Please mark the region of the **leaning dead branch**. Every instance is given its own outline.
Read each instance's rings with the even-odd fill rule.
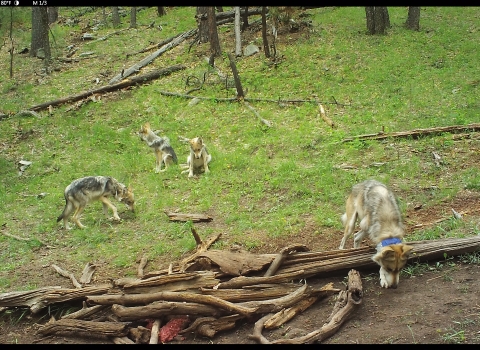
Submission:
[[[119,74],[112,78],[109,82],[110,86],[119,82],[132,74],[140,71],[140,69],[149,64],[156,58],[165,52],[176,46],[177,46],[185,40],[197,33],[198,29],[194,29],[190,30],[179,35],[173,40],[167,44],[163,46],[155,52],[129,68],[124,70]]]
[[[161,69],[152,71],[143,75],[137,76],[130,79],[127,79],[116,84],[105,86],[78,94],[36,105],[31,107],[30,110],[37,111],[45,109],[50,106],[56,106],[61,104],[75,102],[96,94],[101,94],[118,90],[131,86],[140,85],[150,81],[186,68],[184,65],[180,64]]]
[[[60,274],[60,275],[70,279],[71,280],[73,285],[77,288],[82,288],[82,286],[76,279],[73,274],[68,271],[62,269],[58,266],[54,264],[50,265],[56,270],[56,272]]]
[[[269,121],[260,116],[260,115],[247,101],[243,100],[244,105],[251,110],[256,117],[265,125],[268,127],[272,127],[272,123]]]
[[[89,308],[84,300],[82,309],[81,309],[77,311],[66,315],[61,318],[63,319],[67,318],[70,319],[83,319],[91,316],[108,307],[105,305],[97,305],[90,307]]]
[[[344,139],[341,141],[342,143],[349,142],[356,140],[378,140],[390,138],[397,138],[410,137],[415,139],[427,135],[433,135],[445,133],[453,133],[469,131],[471,132],[476,131],[480,131],[480,123],[472,123],[474,124],[462,125],[458,125],[442,127],[438,127],[422,129],[413,129],[415,130],[397,132],[387,133],[382,132],[370,134],[359,135]]]

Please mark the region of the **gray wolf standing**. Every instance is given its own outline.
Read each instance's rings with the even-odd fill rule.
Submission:
[[[380,265],[380,283],[382,287],[387,288],[391,287],[396,288],[399,282],[399,277],[400,271],[405,265],[412,247],[402,243],[402,239],[405,233],[401,215],[396,197],[384,184],[374,180],[367,180],[354,186],[346,202],[346,210],[341,219],[345,227],[344,236],[341,242],[339,249],[344,249],[347,238],[353,233],[357,217],[360,222],[360,231],[354,235],[354,247],[358,248],[365,235],[369,234],[369,238],[376,244],[377,253],[371,259]]]
[[[195,173],[199,173],[203,170],[205,173],[209,173],[208,163],[211,161],[212,156],[208,153],[206,145],[201,137],[197,137],[189,140],[190,148],[190,154],[187,158],[187,164],[186,166],[187,170],[182,171],[182,174],[187,172],[189,173],[188,177],[193,177]]]
[[[107,197],[112,196],[119,201],[124,203],[128,206],[130,210],[134,211],[134,195],[131,187],[127,187],[112,177],[102,176],[89,176],[75,180],[65,188],[64,194],[66,203],[65,207],[61,215],[57,218],[57,222],[63,219],[65,228],[69,231],[68,218],[75,210],[72,220],[78,227],[83,228],[87,227],[80,222],[79,218],[87,204],[93,201],[101,201],[103,205],[103,213],[108,216],[108,207],[113,211],[113,219],[120,220],[115,206],[110,201]]]
[[[155,153],[156,159],[156,167],[155,169],[156,173],[162,172],[166,170],[168,166],[172,165],[173,163],[178,164],[177,156],[174,150],[170,144],[168,137],[161,137],[157,135],[152,131],[150,127],[150,123],[146,122],[141,128],[139,135],[142,140],[146,141],[147,145],[153,149]],[[165,167],[162,171],[162,163]]]

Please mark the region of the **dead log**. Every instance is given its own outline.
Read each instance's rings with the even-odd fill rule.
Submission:
[[[112,305],[112,312],[123,321],[130,321],[151,318],[159,318],[170,315],[210,316],[217,317],[226,314],[223,310],[214,306],[196,303],[180,302],[173,302],[159,301],[143,306],[138,306],[128,307],[116,304]]]
[[[78,289],[66,289],[59,287],[50,287],[42,288],[30,291],[13,292],[0,294],[0,306],[6,306],[10,307],[14,306],[25,307],[29,307],[33,315],[43,308],[51,304],[69,301],[86,299],[87,295],[105,294],[111,287],[110,285],[103,285],[101,286],[95,286]]]
[[[124,70],[109,81],[109,85],[115,84],[129,76],[134,73],[138,72],[142,68],[152,62],[156,58],[165,52],[169,50],[183,42],[183,41],[196,34],[199,29],[195,28],[183,33],[179,35],[173,40],[167,44],[163,46],[158,50],[145,58],[141,61],[129,68]]]
[[[278,274],[274,276],[266,277],[250,277],[242,276],[233,278],[228,281],[220,283],[216,288],[223,289],[236,288],[240,288],[246,286],[267,283],[265,284],[274,283],[284,283],[289,282],[295,279],[301,279],[305,272],[304,270],[300,270],[296,269],[298,270],[288,273],[282,274]]]
[[[213,306],[227,311],[244,315],[253,315],[257,310],[256,306],[251,307],[232,303],[210,295],[204,295],[187,292],[156,292],[158,293],[123,295],[103,295],[89,296],[87,299],[87,304],[110,305],[116,304],[121,305],[142,305],[151,303],[157,301],[166,301],[183,302],[205,304]]]
[[[169,212],[165,210],[165,214],[169,217],[170,221],[178,221],[185,222],[189,221],[196,222],[209,222],[213,220],[211,216],[203,214],[183,213],[179,213]]]
[[[122,285],[119,280],[115,281],[114,284],[123,287],[123,292],[128,294],[137,293],[147,293],[153,291],[158,291],[160,287],[162,291],[177,291],[197,289],[203,287],[212,287],[218,284],[219,280],[215,278],[215,274],[210,271],[197,271],[199,272],[176,273],[139,280],[128,280],[128,282]]]
[[[342,254],[342,250],[338,250],[327,252],[329,259],[323,259],[315,260],[309,263],[302,261],[302,257],[311,253],[298,253],[290,254],[283,267],[279,269],[278,273],[283,274],[297,273],[301,268],[303,272],[299,278],[306,278],[323,273],[338,271],[354,268],[358,269],[365,268],[372,268],[378,266],[371,258],[376,251],[375,248],[365,247],[360,248],[354,248],[343,251],[344,256],[338,256],[335,254]],[[444,253],[449,256],[453,256],[462,254],[480,249],[480,237],[479,235],[467,238],[451,238],[426,241],[406,242],[414,247],[413,251],[408,260],[408,263],[432,260],[440,258],[444,258]],[[299,259],[294,263],[286,265],[290,259]],[[314,253],[319,257],[323,253]]]
[[[300,283],[278,283],[276,284],[270,284],[247,286],[241,289],[215,289],[201,288],[202,294],[210,295],[232,302],[240,302],[265,300],[282,297],[287,295],[293,292],[302,286]]]
[[[297,244],[299,245],[294,245],[283,248],[271,264],[269,268],[264,275],[264,277],[268,277],[274,275],[275,273],[290,253],[296,251],[308,251],[309,249],[304,245],[303,245]]]
[[[196,335],[201,336],[212,338],[220,331],[229,330],[234,328],[237,320],[246,318],[245,316],[239,315],[230,315],[219,318],[209,317],[202,317],[198,318],[187,328],[179,332],[179,334],[183,334],[191,332],[195,332]]]
[[[125,80],[116,84],[112,85],[105,86],[75,95],[70,96],[56,100],[36,105],[30,108],[30,110],[35,111],[46,109],[50,106],[55,106],[66,103],[75,102],[96,94],[99,94],[114,91],[125,88],[131,86],[143,84],[150,81],[186,68],[184,65],[179,64],[169,67],[152,71],[143,75],[137,76],[130,79]]]
[[[311,343],[315,341],[319,342],[327,338],[336,333],[343,323],[347,320],[362,301],[363,297],[363,292],[360,274],[356,270],[351,270],[348,274],[348,285],[346,291],[341,291],[334,307],[335,313],[329,317],[330,321],[322,326],[321,328],[301,337],[290,339],[281,339],[271,342],[262,335],[262,330],[266,321],[274,315],[269,314],[258,321],[255,325],[253,334],[248,338],[255,340],[259,343],[266,344],[300,344]]]
[[[437,127],[422,129],[416,129],[408,131],[397,132],[387,133],[382,132],[370,134],[359,135],[348,138],[342,140],[341,143],[350,142],[356,140],[378,140],[390,138],[410,137],[414,139],[427,135],[436,135],[446,133],[453,133],[469,131],[471,132],[480,130],[480,123],[472,123],[474,124],[462,125],[458,125],[442,127]]]
[[[91,335],[101,336],[122,337],[128,335],[128,324],[115,322],[97,322],[80,320],[66,319],[62,319],[57,321],[52,322],[45,325],[36,332],[44,337],[51,334],[67,333],[70,334],[81,334],[84,336],[93,336]]]

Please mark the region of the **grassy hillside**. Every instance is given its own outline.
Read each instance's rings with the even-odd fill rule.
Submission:
[[[275,48],[281,59],[276,66],[261,53],[237,59],[236,65],[249,98],[313,100],[316,94],[337,126],[333,130],[320,117],[316,103],[250,102],[260,115],[274,125],[269,129],[242,103],[203,100],[192,106],[186,98],[163,96],[160,91],[183,93],[195,87],[186,83],[206,78],[204,85],[191,95],[218,98],[237,96],[231,81],[228,87],[208,65],[209,44],[190,46],[190,40],[164,54],[143,69],[142,73],[180,63],[188,68],[145,85],[105,95],[73,109],[71,104],[40,112],[40,117],[12,117],[0,120],[0,225],[3,233],[33,239],[27,242],[0,235],[0,292],[30,288],[49,283],[41,281],[41,267],[54,263],[77,272],[88,262],[98,263],[104,275],[114,270],[123,275],[136,274],[136,259],[147,252],[152,269],[163,268],[196,246],[190,231],[192,223],[170,223],[163,210],[212,215],[213,222],[194,226],[203,238],[221,232],[222,236],[215,247],[228,249],[235,244],[254,251],[275,252],[287,242],[308,244],[311,249],[336,249],[343,233],[339,218],[343,211],[345,198],[352,184],[373,177],[391,186],[398,195],[404,213],[420,203],[427,209],[456,196],[459,191],[480,191],[479,137],[455,139],[449,134],[412,139],[340,143],[346,137],[359,134],[478,123],[480,110],[479,93],[478,7],[422,7],[419,33],[403,28],[407,13],[404,7],[389,8],[392,27],[386,36],[367,36],[364,8],[349,7],[309,9],[297,21],[309,20],[312,25],[292,34],[287,28],[280,29]],[[100,25],[95,32],[91,27],[103,17],[100,9],[77,16],[81,8],[60,8],[61,21],[51,27],[52,54],[64,57],[70,44],[79,48],[74,58],[91,51],[95,57],[69,63],[54,61],[51,74],[44,74],[42,60],[19,54],[14,55],[14,79],[9,79],[9,55],[5,46],[0,49],[0,69],[1,113],[13,114],[37,104],[107,85],[111,78],[152,52],[125,56],[196,26],[194,7],[169,8],[165,17],[157,17],[156,7],[140,11],[137,16],[138,29],[123,30],[103,41],[81,41],[80,36],[87,30],[99,38],[129,26],[127,16],[118,29]],[[123,221],[115,224],[103,217],[100,202],[87,206],[82,221],[89,228],[67,231],[55,220],[64,208],[63,189],[74,179],[89,175],[109,175],[134,188],[137,212],[129,213],[121,203],[115,202]],[[189,180],[178,166],[156,175],[153,153],[136,133],[146,121],[169,138],[182,164],[187,160],[188,147],[177,138],[203,136],[213,158],[209,173]],[[411,233],[406,239],[435,238],[479,234],[478,218],[470,217],[462,222]],[[232,24],[218,27],[223,55],[214,62],[222,73],[232,76],[226,53],[234,51],[234,34]],[[29,47],[30,27],[27,7],[15,11],[14,39],[16,48]],[[243,45],[254,43],[262,47],[260,26],[254,26],[243,35]],[[33,162],[20,176],[17,172],[20,159]],[[432,151],[443,157],[436,165]],[[80,22],[72,21],[75,13]],[[155,20],[153,28],[146,27]]]

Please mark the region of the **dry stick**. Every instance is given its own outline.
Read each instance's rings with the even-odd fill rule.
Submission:
[[[65,103],[75,102],[83,99],[88,97],[92,95],[104,93],[118,90],[126,87],[143,84],[147,82],[172,73],[187,68],[183,65],[180,64],[161,69],[152,71],[143,75],[138,76],[127,79],[117,84],[113,85],[109,85],[105,86],[75,95],[70,96],[56,100],[36,105],[29,109],[35,111],[46,109],[50,106],[54,106],[59,105]]]
[[[136,344],[131,339],[126,336],[122,336],[124,337],[113,337],[112,340],[115,344]]]
[[[320,114],[323,120],[332,128],[336,127],[335,126],[334,122],[328,117],[327,117],[323,106],[319,102],[318,107],[319,105]]]
[[[272,123],[269,121],[261,117],[258,113],[249,103],[244,100],[243,101],[244,105],[248,107],[255,115],[260,121],[268,127],[272,127]]]
[[[193,29],[188,31],[181,34],[169,43],[165,45],[155,52],[136,64],[129,68],[124,70],[109,81],[109,85],[115,84],[129,76],[134,73],[137,72],[143,67],[147,65],[160,55],[183,42],[183,41],[197,33],[197,29]]]
[[[342,140],[341,143],[350,142],[356,140],[379,140],[394,137],[408,137],[417,138],[424,135],[433,134],[439,134],[447,132],[456,133],[454,132],[473,131],[480,131],[480,123],[472,123],[474,124],[462,125],[458,125],[442,127],[438,127],[422,129],[416,129],[408,131],[395,132],[389,133],[384,133],[382,132],[370,134],[359,135],[348,138]]]
[[[161,324],[161,320],[160,319],[156,319],[153,324],[152,327],[151,331],[151,335],[150,339],[149,344],[158,344],[158,337],[159,329]]]
[[[180,97],[189,99],[210,100],[214,100],[220,102],[238,102],[238,98],[231,98],[209,97],[195,96],[191,95],[171,92],[159,90],[156,91],[162,95],[167,96]],[[291,103],[293,104],[298,103],[312,103],[319,104],[316,100],[292,99],[275,99],[253,98],[249,98],[245,97],[243,101],[252,102],[262,102],[285,103]],[[341,106],[347,106],[344,104],[340,104],[337,102],[321,102],[324,104],[333,104]]]
[[[78,288],[82,288],[82,286],[76,279],[73,274],[67,271],[62,269],[58,266],[54,264],[50,265],[56,270],[56,272],[65,277],[70,279],[75,287]]]

